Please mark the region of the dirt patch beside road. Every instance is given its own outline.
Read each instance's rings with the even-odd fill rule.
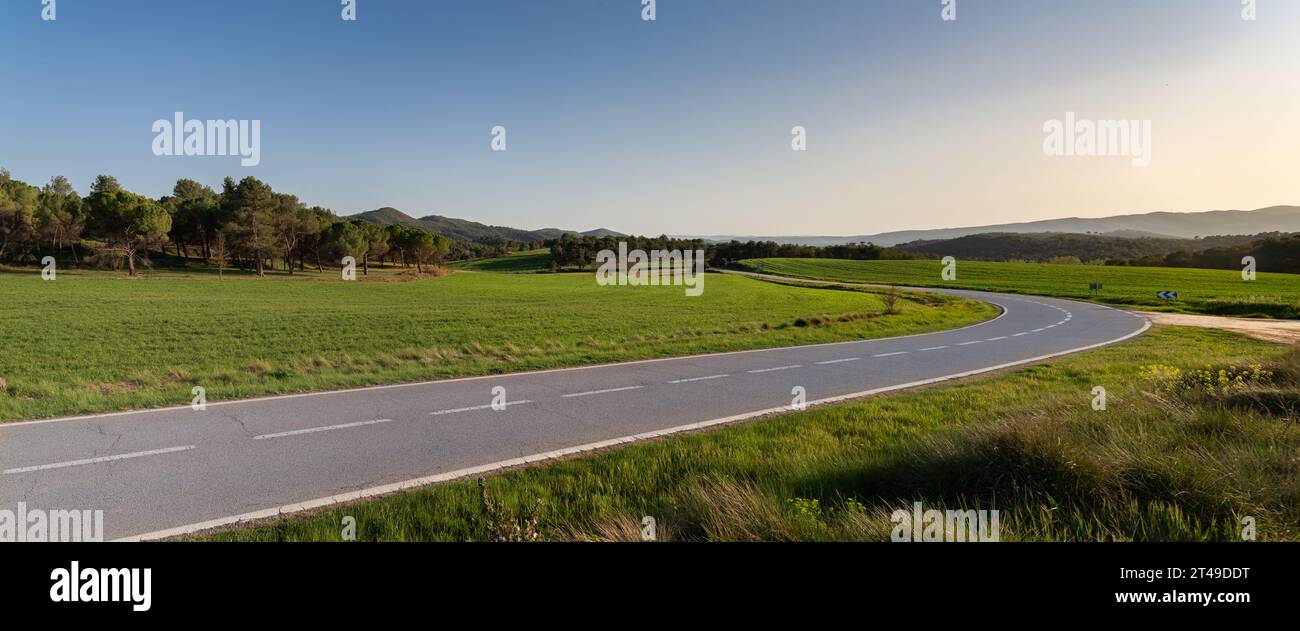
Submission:
[[[1290,344],[1300,344],[1300,321],[1290,320],[1274,320],[1247,318],[1238,318],[1189,314],[1139,311],[1139,314],[1150,319],[1153,323],[1173,325],[1221,329],[1241,333],[1251,337],[1267,341]]]

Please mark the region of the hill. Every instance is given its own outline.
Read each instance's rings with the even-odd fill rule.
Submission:
[[[779,243],[821,246],[860,242],[869,242],[883,246],[892,246],[920,240],[950,239],[984,233],[1097,233],[1125,237],[1192,238],[1205,235],[1237,235],[1273,232],[1300,232],[1300,206],[1275,206],[1254,210],[1225,210],[1202,212],[1160,212],[1122,215],[1100,218],[1068,218],[959,228],[899,231],[853,236],[786,236],[766,237],[744,236],[708,236],[709,240],[772,241]]]
[[[1083,261],[1105,261],[1115,259],[1138,259],[1155,256],[1163,256],[1176,252],[1197,252],[1218,247],[1230,247],[1248,244],[1266,235],[1246,236],[1216,236],[1197,239],[1162,237],[1131,237],[1091,234],[1051,233],[984,233],[948,239],[916,241],[899,245],[898,249],[934,257],[952,256],[965,260],[1006,261],[1016,260],[1031,261],[1049,261],[1063,257],[1073,257]]]
[[[356,214],[351,217],[384,225],[399,224],[422,228],[443,235],[450,239],[482,243],[497,243],[506,241],[535,242],[558,238],[566,233],[596,236],[622,236],[622,234],[603,228],[582,232],[552,228],[537,230],[527,230],[501,226],[493,226],[468,220],[434,215],[429,215],[417,219],[391,206]]]

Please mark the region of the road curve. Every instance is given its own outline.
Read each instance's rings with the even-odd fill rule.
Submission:
[[[20,501],[30,509],[103,509],[106,539],[157,538],[346,501],[643,439],[751,418],[791,408],[794,388],[804,387],[809,405],[837,401],[969,376],[1116,343],[1144,332],[1150,325],[1143,317],[1104,306],[1058,299],[948,290],[942,291],[999,305],[1004,313],[991,321],[960,329],[904,337],[738,352],[216,403],[199,412],[186,407],[0,425],[0,509],[15,510]],[[493,389],[505,388],[505,409],[493,409]]]

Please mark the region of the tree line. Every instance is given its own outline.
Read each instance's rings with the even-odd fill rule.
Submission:
[[[1107,261],[1107,265],[1122,265],[1235,270],[1243,268],[1242,259],[1246,256],[1252,256],[1256,258],[1259,271],[1300,274],[1300,235],[1291,234],[1270,236],[1245,244],[1207,248],[1202,250],[1181,250],[1163,255],[1156,255],[1131,259],[1119,259]]]
[[[627,243],[628,250],[703,250],[710,265],[724,267],[741,260],[760,258],[820,258],[861,260],[936,259],[947,255],[964,260],[1093,263],[1099,264],[1220,269],[1241,269],[1243,256],[1256,256],[1260,271],[1300,273],[1300,235],[1275,233],[1212,236],[1195,239],[1131,238],[1113,236],[1059,233],[1039,234],[990,233],[943,240],[914,242],[887,248],[865,242],[820,247],[763,241],[710,242],[698,239],[578,236],[569,234],[549,242],[554,269],[568,268],[587,269],[594,265],[596,254],[602,250],[618,251],[620,241]]]
[[[1180,252],[1194,252],[1215,248],[1227,248],[1247,245],[1276,234],[1210,236],[1193,239],[1170,237],[1134,237],[1100,234],[1062,233],[982,233],[948,239],[915,241],[898,245],[900,249],[933,257],[953,256],[961,260],[1052,262],[1072,259],[1076,262],[1093,263],[1120,262],[1134,260],[1158,261],[1169,255]]]
[[[868,243],[854,243],[821,247],[778,243],[771,241],[747,241],[711,242],[699,239],[681,239],[662,236],[656,238],[632,236],[580,236],[565,233],[561,238],[550,241],[553,268],[572,268],[587,269],[594,265],[597,253],[603,250],[618,251],[619,243],[627,243],[627,250],[703,250],[710,265],[724,267],[740,260],[756,258],[833,258],[859,260],[910,259],[927,258],[923,255],[910,253],[894,248],[883,247]]]
[[[150,264],[151,253],[166,253],[169,247],[183,262],[197,259],[220,268],[230,265],[264,275],[267,269],[305,270],[309,261],[320,272],[326,264],[336,265],[346,256],[353,256],[367,274],[371,261],[413,266],[422,273],[425,265],[441,266],[452,248],[446,237],[403,224],[385,226],[359,219],[340,218],[331,210],[317,206],[308,207],[294,195],[274,191],[271,186],[251,176],[237,181],[227,176],[220,192],[191,179],[178,179],[170,195],[155,199],[125,190],[113,176],[99,175],[91,185],[87,196],[81,196],[64,176],[56,176],[40,188],[12,178],[8,170],[0,170],[0,261],[22,263],[50,256],[128,269],[130,276],[137,275],[137,263]]]

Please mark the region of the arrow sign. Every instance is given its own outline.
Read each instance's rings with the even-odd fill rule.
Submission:
[[[1174,291],[1156,291],[1156,296],[1161,299],[1170,300],[1177,300],[1179,296],[1178,292]]]

